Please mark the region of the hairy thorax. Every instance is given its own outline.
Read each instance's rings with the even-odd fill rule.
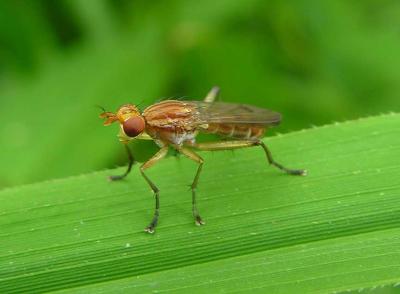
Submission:
[[[167,100],[153,105],[144,110],[143,115],[146,121],[146,132],[156,140],[177,145],[181,145],[186,142],[193,143],[198,129],[201,124],[198,118],[198,113],[196,109],[190,105],[180,101],[175,101]]]

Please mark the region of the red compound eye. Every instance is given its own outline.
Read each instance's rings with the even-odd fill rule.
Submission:
[[[138,116],[134,116],[136,117],[132,117],[124,121],[122,125],[123,127],[123,129],[126,135],[130,137],[135,137],[137,136],[144,131],[145,127],[145,123],[143,118]]]

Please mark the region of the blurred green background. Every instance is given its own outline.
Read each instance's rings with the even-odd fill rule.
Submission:
[[[98,104],[113,112],[122,103],[139,103],[142,108],[160,99],[169,98],[201,99],[213,85],[219,85],[222,90],[220,99],[224,101],[244,102],[280,111],[284,117],[283,123],[276,131],[283,133],[313,126],[400,110],[400,2],[395,0],[333,1],[300,1],[225,0],[213,1],[172,0],[168,1],[90,0],[20,0],[16,1],[0,1],[0,105],[1,125],[0,129],[1,151],[0,188],[4,187],[79,174],[124,164],[126,154],[117,139],[117,126],[105,128],[98,116],[100,110],[94,106]],[[138,142],[132,147],[141,161],[155,149],[152,142]]]

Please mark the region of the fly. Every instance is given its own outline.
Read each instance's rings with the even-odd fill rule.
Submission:
[[[214,102],[219,92],[219,88],[214,86],[203,101],[189,101],[167,100],[151,105],[142,112],[133,104],[127,104],[120,107],[116,113],[103,111],[99,117],[105,119],[104,125],[109,125],[115,122],[119,122],[120,128],[118,137],[125,147],[129,161],[128,167],[125,174],[110,176],[110,180],[114,181],[124,179],[131,170],[134,160],[131,152],[127,144],[130,140],[137,139],[153,140],[161,149],[140,167],[140,172],[154,193],[155,199],[155,208],[154,215],[150,223],[144,230],[149,233],[153,233],[158,222],[160,206],[159,197],[159,190],[146,174],[145,170],[151,167],[167,155],[170,146],[188,158],[198,163],[198,168],[191,186],[192,196],[192,210],[195,224],[199,226],[205,224],[198,211],[196,201],[196,190],[204,161],[193,149],[212,151],[234,149],[257,146],[262,147],[269,163],[288,174],[295,175],[306,175],[306,171],[299,169],[288,169],[274,160],[269,149],[261,139],[267,128],[280,124],[281,115],[274,111],[243,104]],[[196,137],[199,132],[216,134],[228,140],[202,143],[196,143]]]

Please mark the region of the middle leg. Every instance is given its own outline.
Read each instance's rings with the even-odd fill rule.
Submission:
[[[205,224],[200,215],[197,208],[196,193],[199,177],[201,172],[204,161],[202,158],[193,151],[185,148],[179,147],[175,147],[177,151],[181,153],[190,159],[198,163],[199,165],[194,179],[191,185],[192,195],[192,210],[196,225],[200,226]]]

